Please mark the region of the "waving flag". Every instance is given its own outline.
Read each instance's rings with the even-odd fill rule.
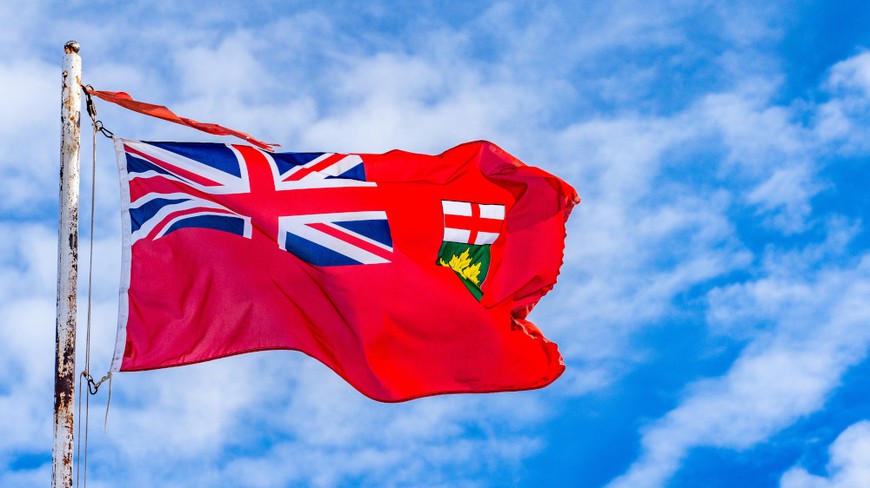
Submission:
[[[124,222],[124,274],[118,335],[113,370],[130,371],[170,367],[265,349],[295,349],[318,359],[367,396],[386,402],[444,393],[481,392],[539,388],[553,382],[565,368],[557,348],[525,316],[554,284],[561,264],[567,216],[579,199],[571,187],[552,175],[525,165],[489,142],[466,143],[435,156],[396,151],[383,154],[271,153],[245,145],[116,141],[121,178]]]

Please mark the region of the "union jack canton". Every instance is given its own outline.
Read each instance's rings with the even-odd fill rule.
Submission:
[[[129,191],[129,234],[131,245],[142,239],[155,240],[184,229],[209,229],[233,234],[245,239],[269,239],[282,249],[313,265],[332,266],[389,263],[394,251],[386,212],[378,204],[373,189],[377,183],[366,180],[365,168],[361,156],[329,153],[267,153],[249,146],[207,143],[144,142],[124,140],[118,147],[123,149],[122,172],[127,175],[121,191]]]

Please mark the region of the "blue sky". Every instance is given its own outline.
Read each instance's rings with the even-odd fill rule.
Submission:
[[[224,3],[0,2],[0,88],[5,100],[0,131],[0,348],[0,486],[44,486],[50,478],[60,73],[63,42],[74,38],[81,42],[85,81],[99,89],[128,91],[142,100],[165,103],[182,115],[228,125],[295,151],[380,152],[395,148],[435,154],[464,141],[486,139],[574,184],[583,199],[569,220],[566,258],[559,284],[530,317],[558,344],[569,367],[563,377],[542,391],[444,396],[388,406],[366,399],[317,362],[298,353],[267,352],[156,372],[119,374],[115,379],[107,432],[102,431],[105,392],[92,399],[88,481],[93,486],[158,486],[327,487],[394,486],[750,487],[819,488],[870,486],[870,359],[870,253],[868,171],[870,160],[870,8],[859,2],[553,2],[246,2]],[[101,138],[97,147],[92,373],[108,370],[114,340],[120,261],[119,194],[111,143]],[[215,138],[100,104],[100,118],[119,136],[142,139],[211,140]],[[83,195],[90,194],[90,142],[83,149]],[[82,216],[91,210],[83,196]]]

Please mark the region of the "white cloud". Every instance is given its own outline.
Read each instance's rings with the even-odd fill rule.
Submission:
[[[835,141],[840,143],[835,152],[849,155],[866,153],[870,148],[870,144],[863,135],[864,129],[870,119],[870,52],[864,51],[834,65],[824,85],[831,98],[818,108],[814,129],[824,141]]]
[[[807,229],[809,224],[807,221],[811,214],[810,199],[820,190],[820,185],[813,180],[812,170],[806,164],[795,164],[795,165],[775,170],[769,178],[754,188],[747,196],[747,202],[759,206],[760,213],[765,213],[769,214],[766,221],[772,228],[780,229],[787,234],[799,233]]]
[[[862,91],[865,97],[870,98],[870,52],[865,51],[838,63],[833,66],[828,81],[828,85],[834,89],[856,89]]]
[[[4,114],[0,119],[0,140],[7,141],[0,157],[0,193],[3,197],[0,201],[0,212],[6,215],[12,212],[21,215],[38,215],[36,206],[44,203],[57,195],[57,169],[59,165],[60,124],[59,109],[61,73],[59,67],[53,68],[45,63],[30,61],[0,62],[0,92],[4,93]],[[39,141],[39,136],[49,136],[54,145],[45,144],[45,140]]]
[[[827,476],[819,476],[809,473],[806,469],[796,466],[787,471],[780,480],[780,488],[848,488],[870,486],[870,421],[865,420],[852,425],[840,434],[829,449],[830,460],[827,466]]]
[[[52,475],[50,463],[40,467],[31,469],[23,469],[14,471],[0,472],[0,482],[4,487],[13,488],[26,488],[43,485],[50,479]]]
[[[771,104],[779,85],[775,79],[752,79],[737,79],[733,91],[705,94],[683,111],[668,117],[629,116],[608,120],[595,119],[574,124],[554,138],[552,158],[564,164],[559,173],[577,186],[583,201],[574,212],[569,227],[569,251],[566,258],[564,275],[580,278],[570,283],[571,292],[555,291],[562,302],[583,304],[550,319],[568,362],[583,367],[583,373],[569,370],[566,375],[580,393],[609,384],[630,366],[645,361],[645,353],[629,345],[637,330],[675,311],[672,299],[690,287],[735,270],[752,270],[756,260],[735,238],[734,211],[755,217],[758,224],[782,235],[800,234],[838,220],[816,214],[811,204],[816,194],[834,190],[818,179],[822,159],[839,149],[844,141],[830,135],[818,125],[803,126],[798,106]],[[843,246],[830,240],[846,234],[831,228],[825,252],[810,244],[794,261],[810,259],[814,262],[838,254]],[[722,156],[711,156],[708,148],[698,160],[667,160],[674,151],[709,145]],[[750,319],[745,321],[739,337],[746,339],[764,328]],[[710,314],[737,314],[738,310],[720,307]],[[769,273],[777,265],[762,256]],[[794,272],[808,268],[785,263]],[[702,175],[701,186],[695,186],[697,174]],[[815,108],[820,112],[831,108],[824,105]],[[582,162],[569,158],[582,154]],[[857,124],[852,117],[842,123]]]
[[[32,42],[38,34],[38,30],[33,27],[38,25],[42,9],[38,2],[30,2],[19,4],[12,2],[3,2],[0,6],[0,18],[5,20],[4,27],[0,32],[0,43],[4,48],[4,59],[15,59],[25,58],[32,55],[35,50]],[[62,51],[62,43],[57,47],[58,59]]]
[[[530,97],[527,89],[507,83],[484,81],[477,69],[454,56],[444,60],[382,53],[373,56],[355,59],[333,74],[333,108],[321,116],[303,131],[302,141],[305,147],[334,147],[338,150],[360,152],[381,152],[396,147],[425,152],[440,152],[459,143],[477,139],[500,140],[511,122],[522,115]]]
[[[751,447],[803,416],[820,409],[844,372],[865,357],[870,343],[870,307],[865,301],[870,291],[870,256],[865,256],[855,268],[824,270],[807,280],[803,275],[772,276],[742,285],[733,285],[711,296],[711,316],[726,320],[735,319],[773,323],[770,331],[757,333],[725,375],[692,384],[679,405],[643,430],[641,455],[626,473],[611,483],[612,487],[662,486],[677,470],[691,447],[706,446],[740,449]]]
[[[541,450],[544,441],[527,433],[551,412],[530,394],[440,397],[399,404],[382,404],[368,400],[319,363],[287,351],[242,356],[200,365],[157,372],[121,374],[116,379],[108,434],[101,433],[92,417],[90,457],[93,468],[88,478],[97,484],[122,477],[133,485],[212,486],[220,480],[235,486],[342,486],[352,479],[364,486],[403,486],[425,478],[430,485],[485,486],[484,475],[498,465],[506,479],[519,476],[523,460]],[[101,401],[91,408],[101,419]],[[228,458],[223,453],[242,449]],[[190,471],[197,472],[196,482],[191,480]]]
[[[750,91],[707,96],[699,106],[697,118],[711,125],[710,129],[720,134],[728,153],[720,174],[726,178],[736,178],[751,188],[743,196],[745,202],[757,208],[759,214],[770,227],[788,234],[802,232],[808,228],[810,211],[809,201],[821,188],[814,180],[814,174],[817,169],[812,159],[819,150],[815,134],[794,120],[795,113],[787,107],[769,105],[770,87],[759,89],[752,87]]]
[[[51,381],[54,363],[55,295],[56,233],[44,227],[31,224],[12,224],[1,222],[0,229],[4,237],[0,254],[0,357],[0,410],[4,411],[0,419],[0,429],[3,433],[3,441],[0,445],[0,462],[9,463],[20,456],[37,455],[51,445],[52,399]],[[37,464],[32,472],[15,474],[4,480],[12,486],[24,486],[27,480],[42,472]]]
[[[552,157],[562,176],[576,185],[583,201],[574,211],[568,230],[568,248],[563,273],[570,280],[554,292],[565,309],[547,318],[564,355],[573,367],[566,374],[577,394],[605,386],[625,372],[629,366],[643,361],[648,352],[629,345],[637,331],[676,311],[674,298],[692,287],[751,264],[752,257],[734,237],[734,224],[728,215],[740,201],[735,198],[732,182],[694,184],[698,174],[715,177],[719,173],[704,160],[670,160],[672,153],[704,143],[719,133],[719,124],[706,122],[708,105],[704,102],[667,118],[633,116],[620,119],[587,121],[575,124],[558,135]],[[764,170],[751,174],[754,181],[765,176]],[[576,155],[582,155],[582,161],[575,160]]]

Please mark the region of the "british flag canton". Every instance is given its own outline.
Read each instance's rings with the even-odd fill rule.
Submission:
[[[131,245],[142,239],[157,240],[173,232],[189,229],[206,229],[233,234],[246,239],[265,237],[275,242],[277,246],[314,265],[327,266],[386,263],[391,261],[393,246],[386,212],[378,208],[370,189],[377,184],[366,180],[365,169],[361,156],[326,153],[267,153],[248,146],[205,143],[175,143],[130,141],[124,140],[123,145],[126,179],[128,184]],[[337,192],[355,192],[348,198]],[[356,207],[349,210],[347,201]]]

